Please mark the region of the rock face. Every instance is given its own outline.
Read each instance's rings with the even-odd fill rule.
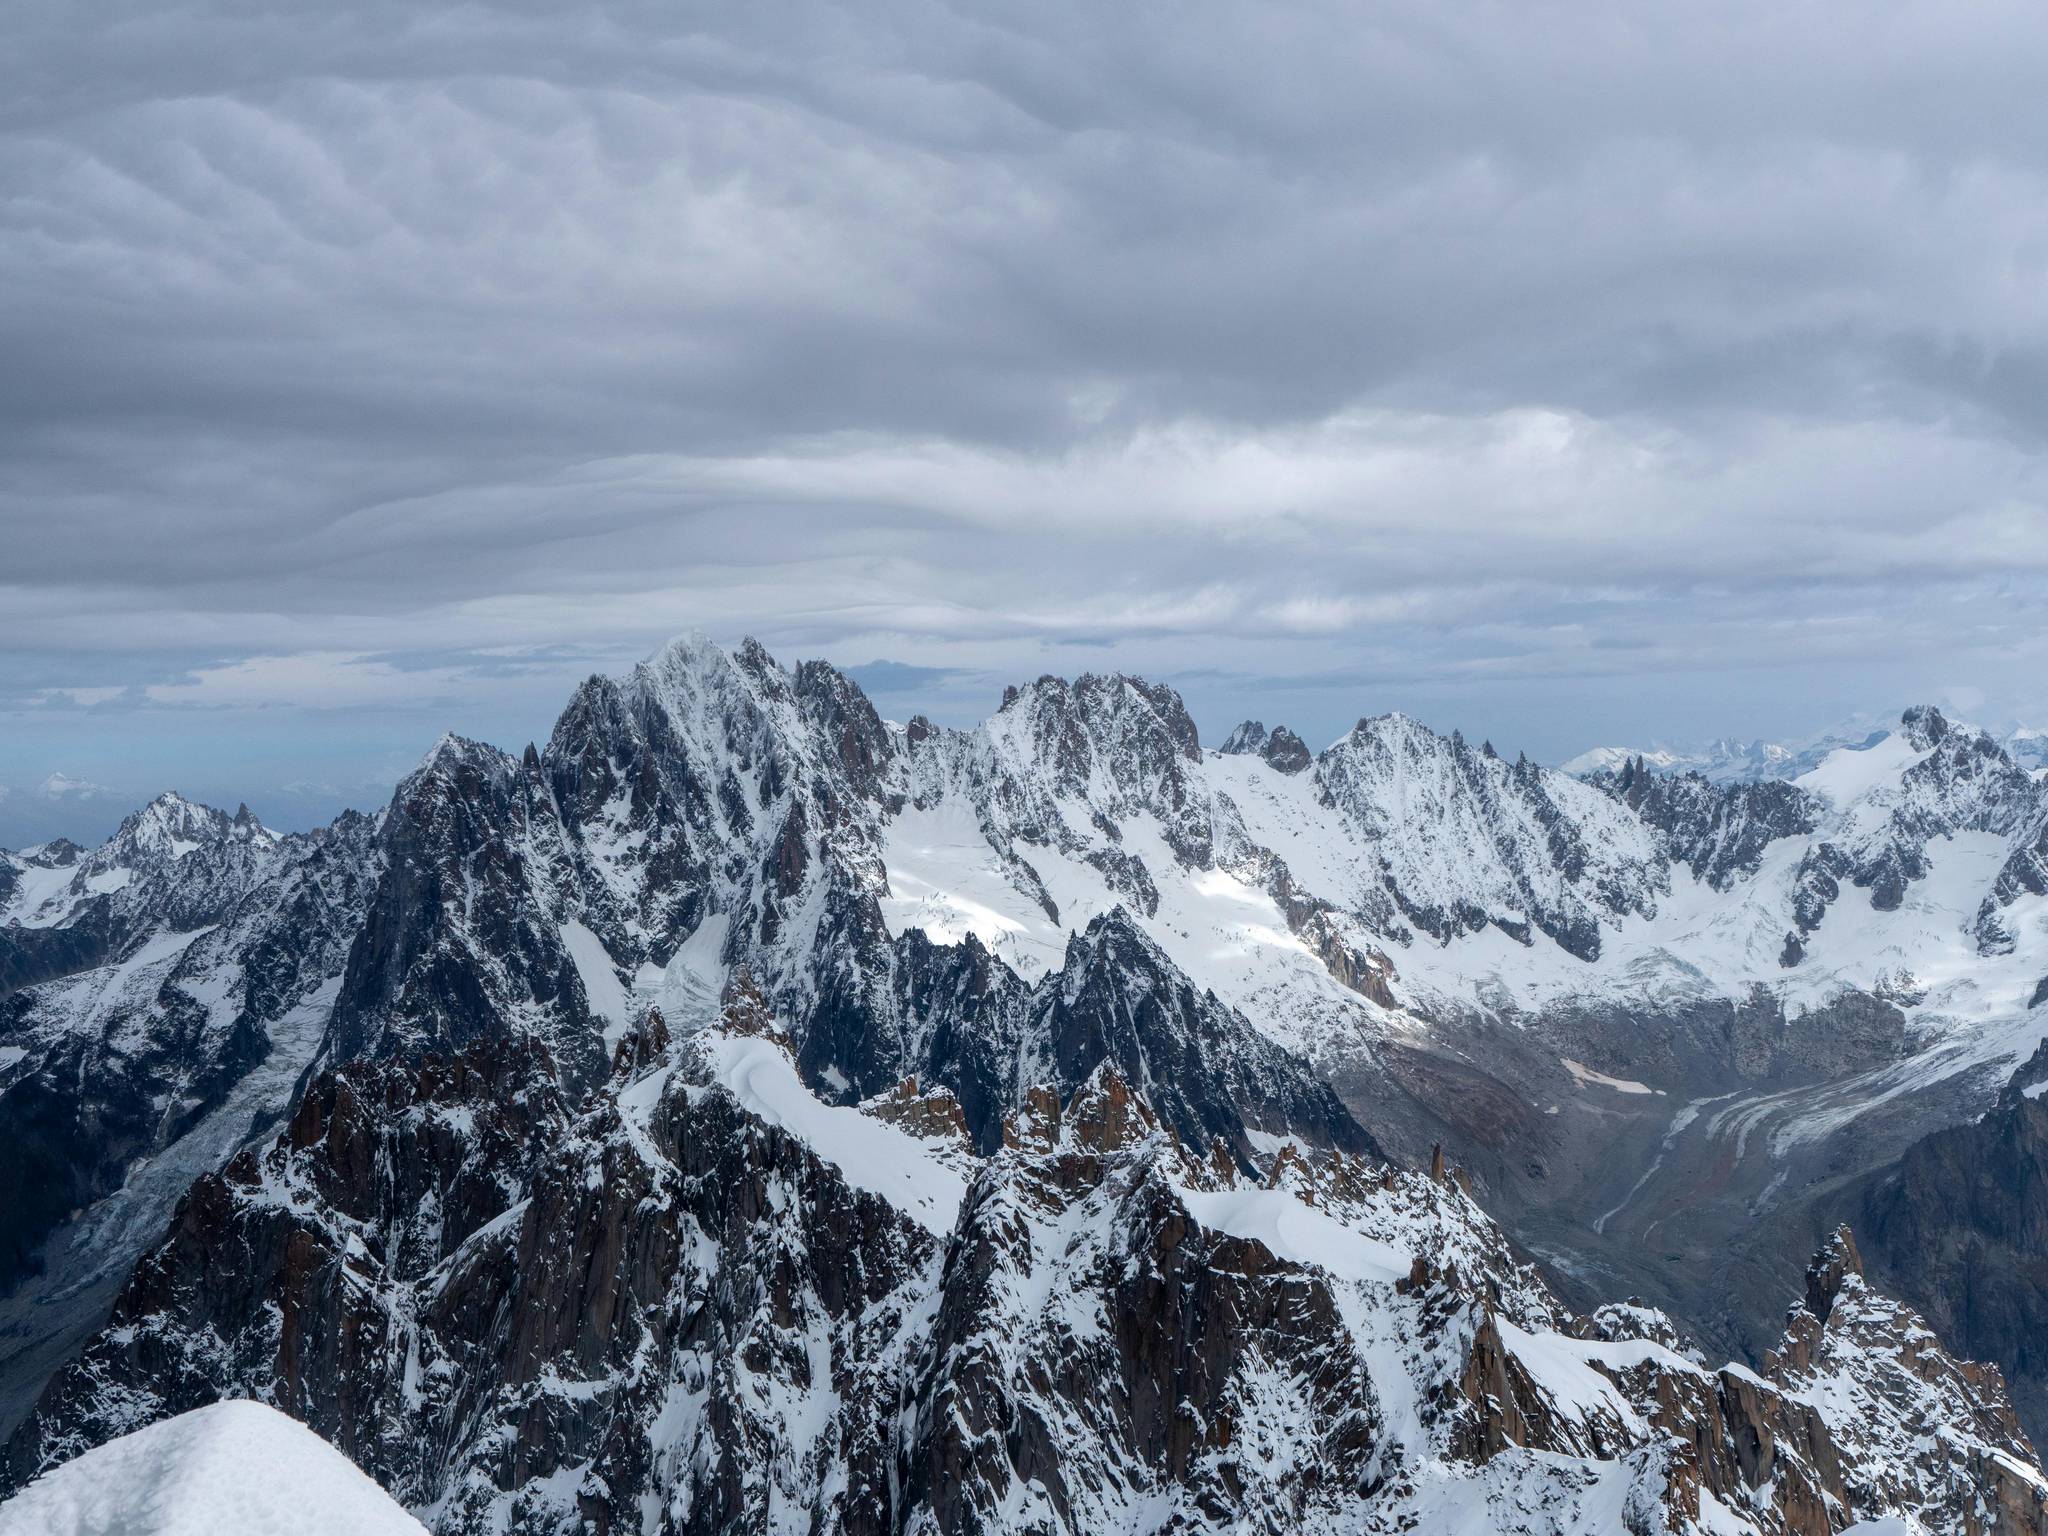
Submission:
[[[1863,1515],[1997,1509],[2004,1524],[1929,1528],[2032,1530],[2027,1451],[1990,1371],[1955,1365],[1842,1267],[1817,1266],[1829,1316],[1798,1312],[1777,1380],[1697,1365],[1667,1320],[1636,1307],[1573,1318],[1448,1173],[1438,1179],[1291,1143],[1254,1177],[1222,1152],[1200,1158],[1107,1063],[1070,1097],[1032,1090],[992,1157],[976,1158],[945,1113],[870,1113],[812,1098],[755,987],[732,989],[720,1027],[663,1049],[650,1025],[613,1075],[572,1108],[553,1062],[530,1035],[475,1042],[457,1056],[353,1063],[322,1073],[279,1136],[194,1185],[164,1241],[138,1266],[103,1333],[55,1380],[6,1453],[14,1483],[141,1425],[230,1397],[256,1397],[310,1424],[438,1532],[825,1529],[870,1532],[1433,1529],[1483,1504],[1492,1530],[1746,1531],[1821,1535]],[[1846,1370],[1886,1405],[1851,1423],[1832,1383]],[[1887,1395],[1905,1378],[1934,1386],[1909,1402]]]
[[[1640,757],[1627,761],[1611,779],[1598,781],[1665,836],[1673,856],[1714,889],[1726,892],[1740,876],[1756,873],[1766,848],[1778,839],[1812,833],[1820,808],[1813,797],[1790,783],[1774,780],[1718,786],[1698,775],[1670,776],[1652,773]]]
[[[1219,1134],[1242,1156],[1247,1127],[1359,1148],[1363,1133],[1304,1065],[1189,981],[1118,903],[1157,909],[1157,886],[1146,863],[1119,846],[1116,817],[1157,816],[1174,857],[1213,862],[1211,817],[1195,776],[1201,760],[1193,724],[1172,692],[1126,678],[1040,679],[978,733],[891,734],[849,679],[818,663],[787,673],[756,645],[729,656],[695,639],[673,646],[622,685],[595,679],[577,695],[546,749],[518,758],[450,738],[401,787],[385,820],[386,878],[372,902],[335,1006],[332,1054],[341,1059],[461,1047],[513,1016],[543,1038],[569,1083],[590,1082],[605,1069],[604,1034],[625,1024],[627,977],[651,967],[687,995],[744,966],[786,1018],[806,1077],[851,1101],[874,1096],[910,1075],[954,1092],[979,1145],[992,1147],[1024,1088],[1041,1081],[1070,1092],[1107,1058],[1136,1081],[1173,1080],[1160,1107],[1199,1146]],[[1073,927],[1058,964],[1027,978],[977,944],[933,944],[917,926],[892,937],[882,906],[891,876],[883,855],[890,822],[910,807],[964,802],[1009,874],[1049,906],[1024,851],[1042,845],[1073,853],[1106,883],[1110,907]],[[1096,807],[1084,836],[1065,807],[1076,800]]]
[[[1858,1510],[1912,1515],[1928,1529],[1966,1533],[2048,1530],[2048,1490],[1995,1365],[1956,1361],[1942,1349],[1921,1317],[1868,1286],[1853,1238],[1846,1227],[1837,1231],[1809,1268],[1805,1301],[1791,1313],[1783,1347],[1766,1365],[1771,1376],[1792,1399],[1831,1411],[1833,1433],[1841,1449],[1846,1502]]]
[[[1315,759],[1301,738],[1285,726],[1276,726],[1269,733],[1261,721],[1244,721],[1230,734],[1218,750],[1221,755],[1255,754],[1278,772],[1291,775],[1301,773],[1310,767]]]
[[[1317,761],[1319,787],[1380,864],[1379,884],[1395,910],[1367,915],[1390,927],[1405,921],[1442,944],[1495,926],[1523,943],[1539,932],[1571,956],[1588,961],[1600,953],[1603,923],[1651,910],[1668,883],[1667,863],[1651,830],[1591,787],[1520,758],[1513,765],[1456,737],[1442,738],[1402,715],[1365,718]]]
[[[2042,1349],[2048,1334],[2048,1104],[2039,1093],[2048,1078],[2048,1046],[2016,1072],[1995,1106],[1978,1121],[1934,1133],[1912,1145],[1898,1162],[1869,1181],[1856,1213],[1875,1267],[1887,1282],[1923,1310],[1940,1335],[1971,1355],[1995,1362],[2013,1381],[2021,1409],[2035,1425],[2048,1421],[2048,1360]]]

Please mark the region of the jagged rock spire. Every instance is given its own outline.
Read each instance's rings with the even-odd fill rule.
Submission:
[[[1827,1320],[1848,1275],[1863,1276],[1863,1263],[1851,1230],[1847,1225],[1840,1225],[1809,1264],[1805,1279],[1804,1308],[1823,1323]]]

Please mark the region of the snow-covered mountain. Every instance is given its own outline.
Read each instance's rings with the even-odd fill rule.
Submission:
[[[1639,761],[1652,772],[1667,774],[1697,774],[1712,783],[1725,784],[1794,779],[1816,768],[1830,753],[1844,748],[1867,749],[1888,733],[1888,728],[1868,718],[1792,742],[1719,738],[1703,745],[1677,746],[1663,744],[1641,747],[1601,746],[1588,749],[1560,765],[1561,771],[1586,778],[1619,770],[1626,762]],[[2020,725],[1996,736],[2000,746],[2017,765],[2031,772],[2048,766],[2048,732]]]
[[[1696,774],[1717,785],[1794,779],[1816,767],[1834,750],[1866,748],[1887,733],[1884,728],[1866,724],[1835,729],[1795,742],[1774,742],[1757,739],[1718,738],[1702,745],[1688,746],[1656,745],[1637,748],[1610,746],[1593,747],[1560,765],[1562,771],[1581,778],[1618,770],[1627,762],[1638,761],[1657,773]]]
[[[1582,779],[1381,714],[1315,754],[1287,727],[1248,722],[1210,752],[1172,689],[1128,677],[1038,678],[969,731],[884,721],[848,677],[694,637],[577,692],[543,748],[442,740],[378,815],[291,839],[167,796],[93,852],[55,845],[1,858],[0,1127],[20,1165],[65,1170],[7,1213],[22,1279],[0,1311],[47,1343],[0,1362],[17,1396],[75,1354],[14,1446],[14,1474],[219,1395],[260,1395],[319,1428],[440,1529],[565,1518],[700,1530],[744,1507],[865,1529],[844,1512],[882,1489],[896,1530],[1373,1524],[1540,1504],[1566,1529],[1597,1507],[1644,1529],[1835,1530],[1847,1517],[1912,1511],[1940,1530],[1961,1497],[2023,1503],[2032,1451],[1932,1405],[1943,1443],[1989,1446],[1964,1473],[1920,1466],[1910,1493],[1859,1491],[1812,1446],[1839,1394],[1764,1369],[1777,1400],[1745,1398],[1748,1377],[1584,1355],[1603,1299],[1636,1292],[1707,1348],[1763,1363],[1808,1252],[1833,1226],[1849,1179],[1878,1180],[1926,1136],[1986,1112],[2048,1030],[2048,789],[1997,740],[1923,707],[1788,776],[1719,783],[1631,758]],[[1168,1301],[1113,1277],[1168,1249],[1209,1287],[1229,1324],[1192,1359],[1160,1360],[1125,1320]],[[1346,1289],[1451,1243],[1507,1254],[1510,1233],[1550,1274],[1460,1266],[1437,1313]],[[1463,1168],[1461,1237],[1388,1237],[1392,1213],[1449,1186],[1411,1174],[1440,1142]],[[1807,1470],[1713,1469],[1732,1402]],[[174,1225],[125,1282],[112,1330],[73,1348],[190,1183]],[[1881,1223],[1874,1264],[1931,1313],[1933,1272],[1896,1264]],[[1987,1334],[2032,1405],[2042,1367],[2008,1335]],[[1865,1403],[1826,1455],[1892,1434]],[[1496,1425],[1447,1429],[1448,1381]],[[1647,1425],[1696,1445],[1686,1472]],[[1078,1383],[1122,1380],[1115,1405]],[[1297,1418],[1327,1437],[1275,1439]]]
[[[0,1319],[6,1320],[0,1405],[17,1415],[34,1384],[91,1325],[142,1246],[155,1238],[184,1187],[283,1112],[326,1027],[339,979],[379,866],[372,819],[351,815],[316,833],[278,836],[243,809],[232,816],[168,793],[127,818],[109,841],[91,852],[61,843],[0,857],[0,1156],[15,1176],[0,1182]]]

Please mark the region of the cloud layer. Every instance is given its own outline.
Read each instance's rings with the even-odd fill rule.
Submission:
[[[1327,735],[1364,710],[1400,706],[1560,758],[1599,738],[1789,731],[1928,694],[1966,694],[1987,717],[2043,716],[2043,434],[2048,425],[2048,19],[2032,7],[1396,3],[1387,5],[678,6],[117,4],[16,6],[0,90],[0,780],[28,786],[59,767],[139,793],[166,782],[314,810],[373,792],[448,724],[519,740],[542,732],[569,683],[695,625],[874,670],[885,705],[970,718],[1013,676],[1114,665],[1178,679],[1208,728],[1257,712]]]

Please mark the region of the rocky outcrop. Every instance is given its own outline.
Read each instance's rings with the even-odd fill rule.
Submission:
[[[1224,755],[1256,754],[1278,772],[1290,775],[1301,773],[1313,765],[1314,757],[1300,737],[1284,725],[1275,727],[1269,732],[1262,722],[1249,720],[1237,726],[1217,750]]]
[[[1672,858],[1716,890],[1728,890],[1739,877],[1755,873],[1770,842],[1813,832],[1818,808],[1812,797],[1792,784],[1774,780],[1717,785],[1694,773],[1680,776],[1653,773],[1639,757],[1624,763],[1619,771],[1593,779],[1665,836]]]
[[[1047,978],[1028,1003],[1023,1039],[1029,1052],[1020,1083],[1043,1082],[1070,1093],[1106,1063],[1137,1088],[1175,1133],[1200,1152],[1218,1140],[1248,1166],[1252,1154],[1247,1129],[1351,1152],[1379,1152],[1334,1093],[1303,1064],[1210,994],[1200,992],[1120,908],[1094,921],[1069,943],[1063,967]]]
[[[1868,1286],[1854,1240],[1846,1228],[1836,1232],[1808,1269],[1805,1300],[1790,1314],[1784,1343],[1765,1369],[1786,1396],[1826,1412],[1841,1452],[1843,1503],[1858,1512],[1910,1514],[1928,1529],[1971,1535],[2048,1532],[2048,1488],[1995,1365],[1956,1360],[1943,1349],[1920,1316]]]
[[[1158,1123],[1115,1075],[1104,1072],[1063,1109],[1051,1096],[1032,1104],[1005,1151],[971,1185],[948,1249],[915,1396],[905,1491],[914,1508],[907,1528],[949,1532],[1043,1529],[1082,1531],[1122,1527],[1140,1503],[1149,1522],[1200,1529],[1291,1530],[1341,1511],[1367,1481],[1382,1432],[1366,1362],[1342,1325],[1335,1297],[1314,1275],[1280,1261],[1261,1243],[1210,1231],[1191,1217],[1156,1143]]]
[[[2048,1104],[2039,1087],[2048,1080],[2048,1046],[2019,1068],[1993,1108],[1977,1121],[1936,1132],[1913,1144],[1895,1164],[1868,1181],[1856,1214],[1874,1269],[1887,1285],[1922,1311],[1938,1334],[1968,1355],[1995,1363],[2011,1381],[2020,1409],[2037,1435],[2048,1421],[2048,1280]]]
[[[878,1533],[1430,1529],[1484,1498],[1493,1529],[1522,1536],[1597,1528],[1619,1508],[1633,1531],[1823,1536],[1853,1518],[1894,1509],[1967,1519],[1965,1492],[2014,1519],[2032,1455],[1994,1405],[1995,1379],[1945,1361],[1841,1263],[1821,1263],[1773,1379],[1700,1367],[1664,1320],[1637,1306],[1573,1318],[1472,1202],[1466,1182],[1289,1143],[1257,1179],[1221,1151],[1201,1157],[1106,1059],[1072,1095],[1029,1090],[990,1158],[969,1158],[955,1101],[907,1082],[864,1113],[809,1097],[758,987],[734,982],[721,1029],[675,1044],[652,1016],[621,1037],[612,1075],[573,1108],[539,1038],[503,1038],[452,1057],[399,1055],[332,1068],[313,1083],[283,1133],[193,1187],[163,1243],[136,1269],[105,1331],[54,1381],[6,1455],[14,1483],[126,1430],[214,1400],[254,1396],[312,1425],[442,1533],[826,1529]],[[1868,1422],[1843,1423],[1832,1378],[1850,1363],[1887,1405]],[[1886,1394],[1906,1376],[1932,1389],[1909,1403]],[[1895,1431],[1915,1459],[1885,1463]]]

